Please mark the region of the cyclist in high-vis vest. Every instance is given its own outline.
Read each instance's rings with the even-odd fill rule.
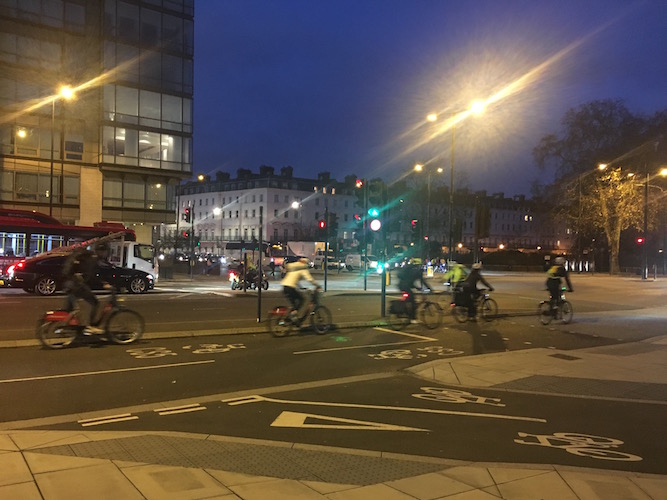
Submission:
[[[451,303],[456,303],[456,294],[460,292],[464,281],[467,277],[469,273],[465,266],[455,261],[448,261],[448,272],[444,276],[445,281],[449,281],[452,293]]]
[[[565,258],[559,255],[555,260],[553,265],[547,270],[547,276],[546,285],[550,295],[550,302],[552,309],[556,307],[559,304],[561,295],[561,280],[564,278],[569,292],[573,292],[573,288],[570,281],[569,272],[564,268]]]

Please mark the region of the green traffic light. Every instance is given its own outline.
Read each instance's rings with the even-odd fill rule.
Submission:
[[[372,207],[374,208],[369,208],[368,213],[371,217],[377,217],[379,216],[379,212],[378,208]]]

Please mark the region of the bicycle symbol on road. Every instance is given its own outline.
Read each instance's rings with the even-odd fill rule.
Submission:
[[[465,391],[452,389],[433,387],[421,387],[420,389],[425,393],[417,394],[412,394],[412,396],[420,399],[451,403],[468,403],[481,404],[500,407],[505,407],[505,404],[501,403],[499,398],[488,398],[481,396],[477,396]]]
[[[524,439],[514,439],[514,442],[520,444],[541,446],[562,449],[574,455],[593,458],[603,460],[626,461],[642,461],[642,457],[614,450],[625,442],[617,439],[574,433],[560,432],[547,435],[532,434],[519,432],[518,437]]]
[[[367,354],[370,358],[378,360],[389,359],[404,359],[425,358],[431,355],[444,357],[445,356],[455,356],[463,354],[463,351],[455,351],[450,348],[446,348],[442,346],[428,346],[428,347],[415,348],[416,353],[414,353],[409,349],[401,349],[385,350],[375,354]]]
[[[184,345],[182,349],[191,351],[194,354],[203,354],[224,353],[236,349],[244,349],[247,347],[243,344],[229,344],[225,345],[213,343],[208,343],[204,344],[199,344],[198,348],[193,350],[191,345]],[[136,348],[128,349],[127,352],[136,359],[156,358],[168,356],[174,356],[178,355],[177,353],[164,347],[147,347],[145,348]]]

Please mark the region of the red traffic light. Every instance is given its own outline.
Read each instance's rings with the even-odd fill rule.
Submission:
[[[363,185],[363,181],[361,179],[357,179],[355,183],[356,188],[361,188]]]
[[[318,224],[320,229],[324,229],[326,226],[326,224],[324,220],[320,220]]]
[[[638,237],[636,240],[637,244],[643,244],[645,240],[643,237]]]
[[[414,227],[417,225],[418,221],[418,219],[412,219],[411,222],[411,226]]]

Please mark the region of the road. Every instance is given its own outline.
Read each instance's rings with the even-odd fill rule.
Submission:
[[[643,289],[643,297],[610,287],[611,280],[581,280],[573,297],[578,321],[568,326],[542,327],[529,312],[534,306],[535,277],[498,277],[493,281],[502,310],[514,312],[489,323],[456,324],[449,316],[438,330],[426,330],[414,325],[400,333],[383,326],[338,329],[323,337],[308,333],[277,340],[264,333],[186,337],[150,338],[129,346],[115,346],[93,341],[60,352],[29,348],[0,349],[0,396],[5,403],[0,411],[0,419],[6,426],[51,429],[140,430],[169,430],[230,435],[480,461],[547,463],[665,473],[664,445],[649,429],[660,429],[666,416],[664,401],[553,395],[494,389],[466,389],[431,383],[406,374],[405,369],[427,361],[486,353],[539,347],[569,350],[613,344],[662,334],[662,321],[640,321],[660,300],[659,287]],[[172,290],[130,298],[129,302],[146,316],[148,325],[177,323],[172,332],[238,324],[218,317],[226,312],[251,324],[257,309],[256,295],[209,291],[195,287],[188,291]],[[332,292],[326,303],[332,306],[334,317],[349,320],[379,306],[378,295],[336,295]],[[16,319],[55,300],[9,293],[0,295],[0,311],[16,310]],[[583,453],[572,434],[594,435],[612,439]],[[276,292],[265,294],[266,306],[282,300]],[[618,319],[600,328],[596,319],[611,315]],[[642,327],[625,328],[639,322]],[[5,301],[21,303],[11,307]]]

